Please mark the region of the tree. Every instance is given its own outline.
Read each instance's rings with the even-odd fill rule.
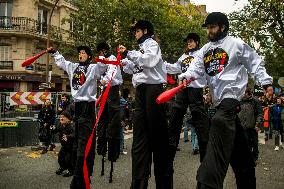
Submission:
[[[258,52],[265,57],[265,61],[267,62],[266,67],[269,73],[275,77],[284,76],[284,65],[281,61],[283,60],[284,44],[284,0],[250,0],[248,4],[242,10],[231,13],[229,16],[231,24],[231,31],[233,35],[238,36],[245,40],[249,44],[255,47]]]
[[[155,37],[159,39],[162,51],[165,59],[175,59],[182,54],[185,45],[184,45],[183,40],[188,32],[198,32],[202,37],[202,41],[205,41],[205,31],[201,28],[204,18],[193,5],[189,5],[186,7],[182,6],[177,3],[171,3],[167,0],[110,0],[106,1],[98,0],[88,0],[84,1],[76,1],[79,9],[78,14],[72,16],[74,23],[77,27],[73,33],[73,37],[76,42],[76,45],[85,44],[95,48],[97,43],[101,41],[107,41],[114,50],[120,43],[126,45],[129,49],[136,48],[136,42],[131,28],[138,19],[145,19],[150,21],[154,24],[155,30]],[[82,28],[84,29],[82,33]]]

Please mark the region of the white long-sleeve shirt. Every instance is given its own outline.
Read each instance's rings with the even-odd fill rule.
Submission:
[[[179,79],[195,77],[197,79],[206,75],[207,80],[212,94],[214,106],[217,106],[224,98],[232,98],[240,101],[245,91],[248,81],[248,76],[247,72],[251,75],[255,82],[263,86],[272,83],[272,78],[266,72],[263,61],[259,55],[241,39],[228,36],[216,42],[210,42],[203,46],[198,53],[195,59],[188,68],[186,72],[179,75]]]
[[[122,76],[121,74],[121,70],[119,66],[117,66],[109,64],[105,73],[102,75],[101,80],[102,81],[103,79],[106,83],[107,85],[111,79],[113,71],[114,73],[114,77],[112,81],[111,86],[121,85],[123,82]],[[117,60],[115,56],[113,55],[112,55],[107,58],[111,61],[115,61]]]
[[[73,63],[69,61],[66,61],[64,57],[58,52],[57,52],[53,54],[53,56],[56,64],[61,68],[67,72],[70,80],[71,92],[73,98],[75,102],[86,101],[90,102],[92,101],[96,101],[96,97],[97,81],[101,76],[101,74],[105,72],[107,68],[107,65],[101,63],[95,64],[89,64],[88,66],[84,65],[79,65],[79,63]]]
[[[165,62],[167,71],[167,73],[172,74],[180,74],[186,72],[187,69],[191,63],[194,59],[198,51],[194,51],[192,52],[184,53],[175,63],[171,64],[172,63]],[[202,88],[206,86],[206,77],[204,76],[205,77],[200,77],[199,79],[192,82],[188,85],[186,86],[189,87],[198,88]]]
[[[165,83],[167,82],[166,77],[166,67],[162,59],[161,50],[157,42],[151,38],[147,38],[143,43],[139,44],[140,50],[138,51],[134,50],[127,53],[127,59],[124,59],[122,62],[124,61],[126,65],[125,65],[123,69],[126,73],[131,74],[133,74],[132,81],[134,87],[136,87],[141,84],[143,83],[148,84],[158,84]]]

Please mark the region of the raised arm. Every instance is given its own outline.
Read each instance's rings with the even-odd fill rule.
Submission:
[[[133,62],[134,64],[138,66],[150,68],[156,66],[159,62],[161,59],[161,51],[159,46],[157,42],[153,41],[151,41],[145,49],[142,49],[146,51],[138,51],[134,50],[130,51],[127,52],[127,58]]]
[[[51,55],[54,57],[56,65],[58,66],[64,70],[68,73],[68,75],[72,73],[73,73],[73,72],[76,68],[77,64],[75,63],[69,62],[71,61],[66,61],[64,57],[57,51]]]

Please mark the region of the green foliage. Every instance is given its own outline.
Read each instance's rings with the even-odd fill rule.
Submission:
[[[236,36],[240,37],[252,46],[257,47],[257,51],[262,55],[265,56],[266,67],[269,73],[276,78],[280,76],[284,76],[284,66],[283,62],[284,44],[284,0],[250,0],[247,6],[246,6],[240,11],[234,12],[229,15],[231,26],[231,33]]]
[[[151,21],[154,25],[155,29],[155,36],[160,43],[163,54],[165,59],[170,59],[174,60],[183,53],[185,45],[183,40],[189,32],[196,32],[200,34],[203,42],[205,41],[205,32],[201,27],[204,19],[194,6],[190,5],[186,7],[173,3],[170,4],[168,0],[110,0],[106,1],[100,0],[87,0],[83,1],[78,1],[78,14],[74,15],[73,18],[76,27],[73,36],[76,42],[76,45],[85,44],[95,48],[97,43],[101,41],[106,41],[111,45],[113,52],[119,44],[123,44],[129,49],[137,48],[137,44],[134,37],[134,33],[130,30],[137,20],[144,19]],[[83,25],[84,27],[84,32],[80,31]]]

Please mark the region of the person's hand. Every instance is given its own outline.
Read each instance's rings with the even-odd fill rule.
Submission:
[[[62,108],[60,107],[59,106],[58,111],[62,111]]]
[[[47,123],[44,123],[44,127],[48,126],[47,125]]]
[[[67,136],[64,134],[63,133],[62,140],[66,142],[67,142]]]
[[[126,47],[122,45],[119,45],[119,49],[121,53],[124,53],[126,51]]]
[[[48,49],[47,47],[47,52],[50,53],[54,54],[54,53],[58,51],[53,47],[49,47]]]
[[[106,81],[105,80],[101,80],[101,83],[104,87],[106,85]]]
[[[121,63],[121,66],[126,66],[128,64],[128,60],[126,59],[122,59],[120,63]]]
[[[52,130],[55,130],[56,126],[55,128],[55,125],[53,125],[49,128]]]
[[[256,132],[259,132],[260,128],[259,129],[259,124],[260,123],[256,122],[255,127]]]
[[[185,89],[187,85],[187,79],[183,78],[182,80],[179,80],[179,85],[183,84]]]

